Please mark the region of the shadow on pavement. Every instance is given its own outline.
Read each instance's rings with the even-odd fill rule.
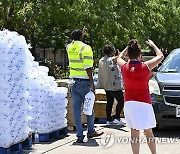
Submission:
[[[87,142],[83,143],[77,143],[76,141],[71,145],[78,146],[83,146],[92,147],[96,147],[100,145],[95,141],[97,140],[93,139],[89,139]],[[96,139],[98,139],[97,137]]]
[[[125,126],[112,125],[110,126],[102,125],[104,126],[100,126],[102,127],[111,129],[115,129],[125,132],[130,132],[121,128],[125,128]]]
[[[177,127],[174,127],[170,126],[172,127],[168,126],[161,126],[158,130],[154,130],[153,132],[155,137],[164,138],[180,138],[180,130],[179,132],[180,128],[180,127],[175,126]]]
[[[50,144],[57,141],[62,140],[65,138],[71,136],[69,135],[62,135],[61,137],[54,139],[56,138],[52,138],[48,140],[50,141],[46,141],[37,143],[34,144],[42,144],[40,145]]]

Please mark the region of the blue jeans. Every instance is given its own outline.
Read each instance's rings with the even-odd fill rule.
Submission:
[[[75,123],[77,131],[77,137],[80,139],[84,139],[82,123],[81,119],[82,105],[85,98],[85,96],[89,91],[90,93],[90,81],[88,80],[77,79],[73,79],[73,83],[71,83],[71,95],[73,104],[74,116]],[[88,131],[87,135],[91,135],[95,132],[94,127],[94,110],[93,113],[91,116],[87,115],[87,119]]]

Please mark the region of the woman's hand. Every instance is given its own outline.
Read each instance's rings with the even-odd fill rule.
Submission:
[[[156,47],[155,43],[151,40],[148,39],[146,42],[149,46],[154,48],[155,47]]]

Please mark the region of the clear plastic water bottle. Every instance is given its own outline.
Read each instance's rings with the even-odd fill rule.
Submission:
[[[35,137],[34,140],[35,143],[39,143],[39,135],[36,131],[34,137]]]

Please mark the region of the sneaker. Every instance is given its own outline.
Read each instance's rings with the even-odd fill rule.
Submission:
[[[92,135],[88,135],[87,138],[89,139],[95,137],[101,136],[101,135],[105,133],[103,132],[99,132],[95,131]]]
[[[120,125],[124,126],[125,124],[126,123],[122,122],[121,118],[120,120],[116,119],[114,119],[113,122],[114,125]]]
[[[111,121],[107,121],[106,123],[106,127],[107,126],[113,125],[113,122]]]

